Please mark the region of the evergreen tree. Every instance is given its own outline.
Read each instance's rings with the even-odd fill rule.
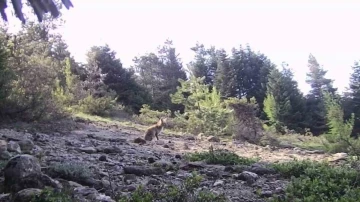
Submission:
[[[189,63],[189,68],[194,76],[200,78],[204,77],[204,84],[205,84],[209,85],[210,89],[214,83],[216,70],[217,70],[217,62],[216,51],[215,47],[210,47],[209,49],[205,49],[204,45],[202,44],[197,43],[194,47],[190,48],[195,52],[195,59]]]
[[[177,88],[180,84],[179,79],[186,80],[187,78],[180,59],[178,53],[177,55],[176,50],[173,46],[172,41],[166,40],[163,46],[158,47],[158,54],[153,53],[147,54],[143,56],[134,58],[134,62],[135,64],[133,68],[136,73],[139,84],[147,89],[151,96],[153,101],[151,105],[152,108],[158,110],[164,110],[169,109],[173,112],[178,110],[183,111],[183,105],[175,104],[171,102],[170,95],[176,92]]]
[[[327,71],[322,68],[319,64],[314,56],[310,53],[308,61],[309,73],[307,73],[307,77],[306,82],[311,85],[311,90],[307,96],[306,105],[307,110],[306,117],[306,124],[309,129],[310,127],[312,134],[318,135],[327,131],[328,127],[326,124],[326,109],[324,103],[324,99],[323,92],[327,92],[331,94],[331,97],[335,95],[337,89],[332,86],[332,80],[325,78]]]
[[[286,126],[287,128],[301,132],[304,107],[303,102],[303,97],[298,88],[297,83],[293,78],[293,75],[290,69],[286,68],[283,63],[283,68],[281,72],[277,69],[273,69],[270,73],[267,88],[267,97],[264,102],[264,110],[272,123],[276,128],[279,132],[283,132],[283,126]]]
[[[217,68],[215,80],[215,86],[219,91],[222,96],[227,98],[230,97],[235,97],[236,95],[236,90],[235,86],[236,86],[235,80],[236,82],[235,71],[231,65],[230,61],[224,49],[221,49],[217,51]]]
[[[268,80],[268,76],[271,70],[275,68],[275,65],[263,54],[259,53],[255,53],[249,45],[245,48],[241,47],[238,49],[233,49],[232,51],[231,64],[236,73],[234,73],[236,80],[235,90],[237,93],[236,97],[241,98],[246,97],[249,103],[253,96],[259,104],[260,114],[257,115],[264,118],[265,114],[263,112],[263,103],[266,96],[266,85]]]
[[[158,52],[159,58],[162,64],[160,67],[160,72],[161,84],[159,89],[161,93],[159,98],[162,102],[162,109],[169,109],[173,112],[179,110],[183,111],[183,105],[173,104],[169,95],[176,92],[177,88],[180,84],[179,79],[183,80],[187,80],[186,74],[183,68],[182,63],[176,52],[176,50],[173,46],[172,40],[166,40],[163,46],[159,48]]]
[[[349,87],[350,92],[349,96],[351,100],[351,102],[346,109],[351,108],[351,109],[355,116],[355,119],[354,126],[352,134],[353,136],[357,136],[360,132],[360,65],[358,61],[356,61],[352,67],[353,72],[352,73],[350,77],[350,89]]]
[[[6,41],[2,41],[1,43],[0,41],[0,118],[3,114],[1,113],[3,113],[6,106],[6,100],[7,98],[10,94],[11,90],[10,83],[13,78],[14,78],[14,74],[13,73],[9,67],[7,61],[9,56],[8,55],[5,48],[4,49]]]
[[[105,87],[100,86],[100,80],[102,80],[104,85],[116,93],[117,97],[117,101],[125,105],[130,107],[136,112],[138,112],[143,104],[149,102],[149,97],[147,93],[141,86],[137,84],[134,77],[134,73],[132,70],[128,70],[122,67],[122,64],[119,59],[116,58],[116,52],[111,50],[108,45],[96,47],[97,46],[92,47],[88,54],[88,69],[92,69],[93,76],[89,79],[93,79],[99,84],[96,88],[98,87],[102,89],[99,93],[103,92]]]

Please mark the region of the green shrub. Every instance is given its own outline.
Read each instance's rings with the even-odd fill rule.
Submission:
[[[135,116],[136,120],[143,124],[147,125],[156,123],[157,122],[158,122],[160,117],[168,117],[167,122],[167,127],[169,127],[169,117],[171,116],[171,112],[170,110],[164,111],[152,110],[149,105],[145,104],[144,104],[140,110],[140,114],[139,116]]]
[[[106,96],[98,98],[96,98],[89,94],[87,97],[79,101],[78,109],[82,112],[94,115],[98,115],[101,116],[105,115],[114,107],[115,101],[112,96]]]
[[[335,152],[333,153],[342,152],[347,152],[353,155],[360,156],[360,139],[356,139],[351,136],[355,120],[354,114],[352,112],[350,119],[345,121],[344,118],[344,113],[339,100],[335,98],[328,93],[324,93],[325,100],[327,124],[330,128],[329,132],[325,136],[327,142],[324,142],[324,145],[329,152]]]
[[[142,186],[139,186],[137,190],[128,197],[123,197],[119,199],[119,202],[151,202],[155,201],[164,202],[223,202],[227,201],[224,195],[217,196],[209,191],[196,191],[199,187],[202,180],[202,177],[194,173],[190,177],[186,178],[184,182],[180,186],[170,185],[169,187],[153,192],[145,190]]]
[[[291,162],[274,165],[274,168],[285,177],[291,177],[291,181],[286,190],[285,198],[281,199],[277,197],[271,201],[302,201],[306,202],[319,201],[360,201],[360,178],[359,172],[353,169],[345,167],[332,167],[326,163],[318,163],[307,161],[294,161],[296,162]]]
[[[209,164],[231,165],[250,165],[256,162],[256,160],[254,159],[245,158],[241,157],[236,154],[226,150],[217,149],[217,150],[210,149],[208,152],[200,152],[190,153],[185,155],[185,158],[190,161],[204,161]]]
[[[193,77],[188,81],[180,80],[181,86],[177,88],[177,92],[171,95],[171,101],[175,104],[180,104],[185,106],[185,110],[184,114],[177,113],[175,114],[179,121],[185,125],[184,131],[194,134],[203,133],[206,135],[215,135],[232,134],[233,118],[231,109],[227,107],[216,88],[213,88],[210,93],[208,85],[203,84],[203,78],[195,78]]]
[[[87,165],[80,162],[66,162],[64,163],[55,163],[50,166],[48,171],[49,175],[55,178],[58,177],[68,180],[74,181],[80,183],[86,182],[93,177],[93,173],[92,172],[88,167]]]
[[[71,194],[65,191],[56,191],[46,188],[48,189],[44,189],[40,194],[33,197],[33,199],[29,202],[74,202],[74,201],[71,196]]]

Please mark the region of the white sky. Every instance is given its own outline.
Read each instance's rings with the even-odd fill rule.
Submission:
[[[307,65],[308,56],[311,52],[328,72],[327,77],[335,80],[334,85],[342,92],[348,85],[349,76],[353,62],[360,59],[360,30],[358,25],[360,17],[360,1],[338,0],[286,0],[193,0],[72,0],[74,7],[69,10],[63,10],[64,17],[67,22],[61,31],[72,53],[78,61],[85,61],[85,54],[91,46],[108,43],[112,49],[116,51],[124,66],[130,66],[134,57],[140,54],[153,51],[168,38],[172,40],[183,61],[184,67],[194,56],[190,49],[198,41],[208,47],[212,45],[229,50],[242,44],[249,43],[252,48],[265,54],[276,64],[280,66],[282,61],[287,62],[294,71],[301,90],[306,93],[310,88],[305,82],[305,75],[308,70]]]

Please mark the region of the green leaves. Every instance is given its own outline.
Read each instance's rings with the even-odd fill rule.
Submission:
[[[185,115],[176,114],[182,120],[186,120],[187,131],[196,134],[201,132],[207,135],[223,135],[221,134],[231,133],[232,119],[233,114],[231,109],[227,107],[225,102],[221,98],[220,94],[215,87],[210,91],[208,85],[203,84],[204,77],[200,78],[191,77],[189,81],[180,80],[181,85],[178,89],[176,93],[170,96],[173,103],[177,104],[181,104],[185,106],[185,110]],[[184,119],[184,116],[185,116],[188,118]]]

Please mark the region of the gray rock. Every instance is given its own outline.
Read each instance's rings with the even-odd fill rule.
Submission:
[[[84,152],[90,154],[97,153],[97,149],[93,147],[86,147],[82,148],[79,148],[79,151]]]
[[[106,202],[116,202],[113,200],[108,196],[98,193],[98,192],[95,188],[83,187],[78,187],[74,189],[74,195],[75,199],[82,201],[86,201],[83,199],[87,199],[89,201]]]
[[[212,142],[220,142],[220,138],[215,136],[209,136],[207,139],[207,141]]]
[[[155,162],[152,164],[156,167],[159,167],[165,169],[167,171],[174,170],[175,168],[173,163],[168,161],[162,160],[160,160]]]
[[[4,169],[4,173],[5,181],[4,183],[6,188],[10,188],[17,183],[23,178],[32,174],[40,174],[41,172],[41,168],[38,160],[34,157],[30,155],[24,154],[23,155],[19,155],[14,157],[10,159]]]
[[[9,196],[12,196],[8,193],[9,194],[0,194],[0,202],[9,202],[11,197]]]
[[[216,180],[214,184],[212,185],[216,187],[217,186],[223,186],[224,185],[224,181],[222,180]]]
[[[271,197],[273,195],[272,191],[266,190],[268,191],[262,191],[260,195],[262,197]]]
[[[99,161],[108,161],[107,158],[107,156],[106,155],[102,155],[99,157]]]
[[[0,160],[8,160],[12,157],[11,153],[7,151],[4,151],[0,153]]]
[[[41,189],[29,188],[30,189],[25,189],[20,191],[15,194],[12,200],[12,202],[30,202],[33,198],[35,196],[40,194],[42,190]]]
[[[10,188],[12,192],[16,192],[25,189],[30,188],[34,188],[43,189],[46,187],[52,187],[56,189],[62,189],[62,185],[57,181],[42,173],[34,173],[29,175],[28,175],[25,177],[20,179],[13,185]]]
[[[147,176],[154,175],[160,175],[165,173],[164,170],[158,167],[154,167],[138,166],[125,166],[124,168],[124,172],[127,174],[134,174],[138,176],[142,176],[143,175]]]
[[[133,142],[137,144],[140,144],[141,145],[146,143],[146,139],[145,141],[143,138],[137,137],[139,138],[135,138]]]
[[[124,152],[118,147],[116,146],[99,146],[97,147],[96,148],[97,152],[102,152],[108,154],[115,153],[120,154]]]
[[[7,150],[7,142],[4,140],[0,140],[0,152],[8,151]]]
[[[20,147],[22,152],[26,154],[30,154],[31,151],[34,147],[35,146],[32,140],[28,139],[25,139],[18,142],[18,143]]]
[[[242,173],[236,176],[235,174],[235,178],[241,180],[245,181],[250,184],[254,183],[258,178],[258,175],[255,173],[254,173],[247,171],[243,171]]]
[[[21,154],[22,152],[20,146],[17,142],[13,141],[9,141],[11,142],[8,142],[7,146],[7,150],[10,152],[14,152],[18,154]]]

